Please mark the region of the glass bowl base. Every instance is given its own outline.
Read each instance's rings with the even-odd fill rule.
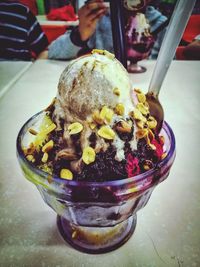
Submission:
[[[65,241],[73,247],[78,250],[86,253],[97,254],[108,252],[116,249],[124,244],[132,235],[135,229],[137,219],[136,215],[130,217],[126,220],[115,226],[111,227],[92,227],[78,226],[71,223],[61,216],[57,216],[57,225],[60,233]]]
[[[128,72],[131,73],[141,73],[146,72],[146,68],[137,64],[136,62],[136,64],[130,63],[127,68]]]

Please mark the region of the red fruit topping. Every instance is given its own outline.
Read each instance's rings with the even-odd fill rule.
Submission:
[[[151,142],[151,144],[153,144],[156,148],[155,153],[156,157],[160,160],[162,158],[163,152],[163,143],[160,139],[159,141],[154,138]]]
[[[128,178],[138,175],[140,172],[139,162],[138,159],[130,154],[128,154],[126,167],[126,171],[128,175]]]

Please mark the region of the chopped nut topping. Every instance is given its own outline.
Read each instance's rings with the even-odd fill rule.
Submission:
[[[143,121],[136,121],[137,126],[141,129],[143,129],[145,124]]]
[[[142,103],[138,103],[136,107],[142,114],[142,115],[147,116],[145,115],[149,114],[149,110],[147,106],[146,106]]]
[[[141,90],[138,88],[134,88],[134,91],[137,93],[141,93]]]
[[[101,119],[106,123],[110,123],[112,119],[114,113],[113,110],[110,109],[106,106],[104,106],[101,111],[99,116],[100,116]]]
[[[143,121],[145,124],[147,120],[142,114],[141,111],[136,108],[135,108],[133,112],[134,113],[130,115],[133,116],[134,119],[136,120]]]
[[[104,138],[104,139],[113,140],[115,137],[115,132],[108,126],[102,126],[98,131],[98,135]]]
[[[145,160],[145,162],[143,166],[144,169],[147,170],[151,169],[153,166],[153,164],[151,160]]]
[[[124,115],[125,109],[124,105],[122,103],[118,103],[115,108],[115,113],[118,115],[122,115],[120,116]]]
[[[39,133],[37,131],[31,128],[28,129],[29,133],[31,133],[33,135],[37,135]]]
[[[72,232],[72,239],[75,239],[77,236],[77,231],[76,230]]]
[[[97,124],[102,125],[104,121],[103,120],[100,116],[100,112],[97,110],[95,110],[92,115],[93,120],[97,123]]]
[[[150,116],[147,121],[147,124],[150,129],[154,129],[157,125],[157,123],[156,119],[152,116]]]
[[[97,49],[93,49],[91,53],[93,53],[91,54],[97,53],[101,55],[104,55],[111,59],[114,59],[115,58],[114,54],[111,53],[106,50]]]
[[[61,169],[60,173],[60,177],[64,179],[71,180],[73,179],[73,173],[68,169]]]
[[[113,90],[113,92],[115,95],[120,96],[120,92],[119,88],[115,87]]]
[[[80,133],[83,129],[83,125],[81,123],[77,122],[70,124],[68,127],[69,134],[72,135]]]
[[[84,148],[83,152],[82,157],[83,162],[88,165],[89,164],[95,161],[96,154],[93,148],[88,146],[89,147]]]
[[[136,133],[136,137],[139,139],[146,137],[148,134],[148,130],[146,129],[139,129]]]
[[[132,125],[125,121],[121,121],[117,123],[116,130],[121,133],[131,133],[132,129]]]
[[[43,163],[46,163],[48,159],[48,153],[46,151],[43,155],[43,156],[41,160]]]
[[[114,54],[109,52],[106,50],[104,50],[104,55],[111,59],[114,59],[115,57],[115,55]]]
[[[35,161],[35,157],[34,159],[33,155],[27,155],[26,157],[28,161],[29,161],[34,163]]]
[[[167,153],[166,152],[162,154],[164,155],[161,156],[162,161],[165,157],[166,159]]]
[[[88,123],[91,130],[94,130],[96,127],[98,125],[94,122],[90,122]]]
[[[48,152],[53,148],[54,144],[53,140],[51,140],[45,144],[42,148],[42,152]]]
[[[146,99],[146,98],[145,94],[141,93],[137,93],[137,97],[139,102],[141,103],[145,103]]]
[[[33,143],[30,143],[29,147],[27,148],[23,148],[23,153],[24,151],[25,156],[31,154],[33,154],[36,148],[35,147]]]
[[[49,182],[50,185],[53,181],[53,179],[52,175],[48,175],[47,177],[47,181]]]

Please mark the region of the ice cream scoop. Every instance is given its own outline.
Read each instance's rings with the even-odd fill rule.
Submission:
[[[114,56],[114,55],[106,51],[98,50],[93,50],[92,54],[86,55],[71,62],[63,72],[61,75],[58,86],[58,91],[55,106],[54,116],[58,119],[63,119],[69,122],[77,119],[77,121],[84,120],[96,109],[100,109],[105,105],[110,108],[114,108],[118,102],[124,103],[126,100],[126,110],[133,106],[132,105],[130,97],[130,90],[131,86],[129,77],[127,72],[123,66]]]

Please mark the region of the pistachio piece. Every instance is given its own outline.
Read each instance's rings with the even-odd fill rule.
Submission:
[[[82,158],[83,162],[88,165],[93,162],[95,161],[96,154],[93,148],[88,146],[89,147],[85,147],[83,151]]]
[[[113,140],[115,137],[115,132],[108,126],[103,126],[97,131],[99,132],[97,132],[99,136],[105,138],[103,139]]]
[[[140,103],[144,103],[146,101],[146,97],[145,94],[141,93],[137,93],[137,96],[138,100]]]
[[[60,173],[60,177],[64,179],[71,180],[73,179],[73,173],[68,169],[61,169]]]
[[[33,143],[31,142],[28,148],[22,147],[24,148],[22,148],[25,155],[26,156],[30,154],[33,154],[34,153],[36,149]]]
[[[132,125],[125,121],[121,121],[119,122],[118,122],[116,126],[116,130],[121,133],[131,133],[132,129]]]
[[[138,103],[136,107],[142,114],[142,115],[147,116],[145,115],[149,114],[149,110],[147,106],[146,106],[142,103]]]
[[[93,49],[91,52],[92,54],[97,53],[101,55],[104,55],[104,50],[98,49]]]
[[[165,157],[166,159],[167,154],[168,153],[164,152],[161,157],[162,161]]]
[[[53,181],[53,179],[52,175],[49,174],[47,177],[47,180],[50,185]]]
[[[115,95],[120,96],[120,92],[119,88],[115,87],[113,90],[113,92]]]
[[[43,163],[46,163],[48,159],[48,153],[46,152],[45,151],[41,160]]]
[[[144,128],[145,129],[139,129],[136,133],[136,137],[139,139],[146,137],[148,134],[148,130]]]
[[[77,122],[70,124],[68,127],[69,134],[72,135],[79,133],[83,130],[83,125],[81,123]]]
[[[152,116],[150,116],[147,121],[147,124],[150,129],[154,129],[157,125],[157,123],[156,119]]]
[[[51,140],[45,144],[42,148],[42,152],[48,152],[53,148],[54,144],[53,140]]]
[[[132,115],[134,119],[142,121],[145,123],[146,123],[147,119],[142,115],[141,111],[136,108],[135,108],[133,112],[134,113],[130,115]]]
[[[105,122],[109,124],[112,120],[114,114],[113,110],[109,109],[106,114],[105,117]]]
[[[33,155],[27,155],[26,157],[28,161],[33,162],[34,164],[35,160],[35,159]]]
[[[30,128],[28,129],[29,133],[31,133],[33,135],[37,135],[39,133],[37,131],[32,128]]]
[[[102,50],[104,51],[104,55],[111,59],[114,59],[115,57],[115,55],[114,54],[107,51],[108,50]]]
[[[113,110],[112,110],[106,106],[104,106],[101,111],[100,114],[100,118],[106,123],[110,123],[112,119],[114,113]]]
[[[143,166],[144,170],[148,170],[152,168],[153,166],[153,164],[151,160],[145,160],[144,165]]]
[[[97,124],[95,122],[91,122],[89,123],[88,123],[91,130],[94,130],[96,128]]]
[[[143,121],[138,121],[137,119],[136,124],[138,127],[138,128],[143,129],[145,124]]]
[[[141,93],[141,90],[138,88],[134,88],[134,91],[137,93]]]
[[[120,116],[124,115],[125,108],[123,104],[122,103],[118,103],[115,108],[115,113],[118,115],[122,115]]]
[[[72,232],[72,239],[75,239],[76,238],[78,234],[76,230]]]
[[[91,54],[97,53],[101,55],[104,55],[111,59],[114,59],[115,58],[114,54],[111,53],[106,50],[97,49],[93,49],[91,53],[93,53]]]
[[[92,117],[94,121],[95,122],[100,125],[102,125],[104,121],[100,116],[100,114],[99,110],[95,110],[92,115]]]

